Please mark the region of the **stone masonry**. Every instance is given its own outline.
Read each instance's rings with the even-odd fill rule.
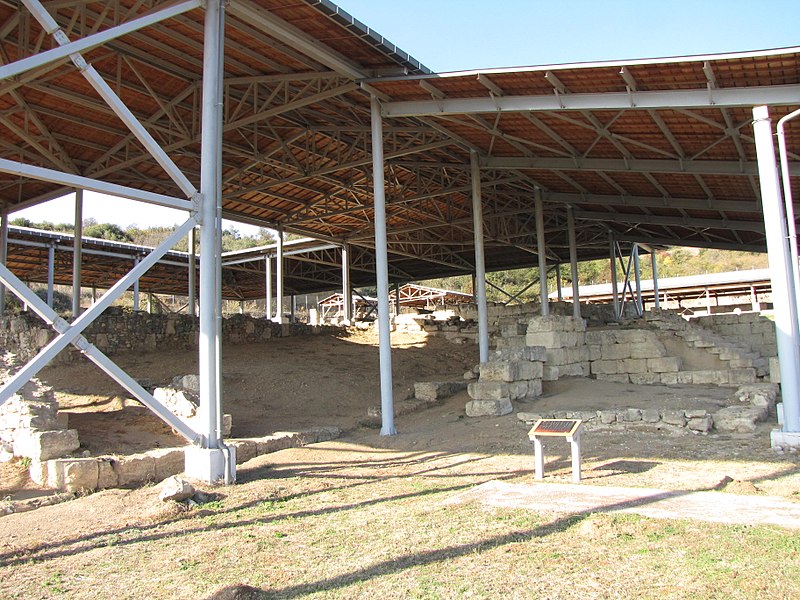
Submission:
[[[489,361],[479,365],[479,380],[468,384],[468,392],[472,400],[466,404],[466,414],[471,417],[484,416],[500,416],[512,412],[512,401],[523,401],[535,399],[542,394],[542,384],[543,362],[545,358],[545,349],[540,347],[528,347],[520,349],[505,349],[494,352]]]

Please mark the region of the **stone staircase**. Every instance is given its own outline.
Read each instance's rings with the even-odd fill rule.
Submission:
[[[644,318],[649,328],[657,329],[666,343],[670,335],[682,341],[687,348],[707,354],[716,359],[717,363],[712,368],[698,370],[707,372],[708,378],[722,382],[726,379],[729,384],[740,384],[761,381],[769,375],[769,361],[744,343],[736,341],[691,322],[687,321],[675,313],[664,311],[653,310],[645,314]],[[728,373],[726,378],[723,371]],[[710,384],[718,381],[709,381]]]

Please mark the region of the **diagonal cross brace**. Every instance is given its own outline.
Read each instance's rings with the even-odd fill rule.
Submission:
[[[166,408],[104,354],[85,339],[81,332],[90,324],[125,291],[196,225],[195,220],[191,217],[157,248],[153,251],[70,325],[36,295],[4,265],[0,265],[0,281],[31,307],[49,324],[60,333],[0,389],[0,404],[4,403],[59,353],[71,343],[157,415],[192,443],[196,443],[202,439],[189,425]]]

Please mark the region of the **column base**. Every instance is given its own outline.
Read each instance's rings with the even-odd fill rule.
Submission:
[[[230,464],[229,483],[235,483],[236,470],[235,449],[230,446],[228,450],[203,448],[192,446],[185,449],[185,475],[190,478],[195,479],[211,484],[219,484],[226,483],[226,454],[230,453]]]
[[[395,427],[393,425],[388,427],[385,426],[381,428],[380,435],[383,436],[390,436],[397,435],[397,431]]]
[[[800,432],[787,432],[776,429],[777,430],[772,430],[770,435],[771,447],[776,450],[781,450],[785,451],[789,450],[800,450]]]

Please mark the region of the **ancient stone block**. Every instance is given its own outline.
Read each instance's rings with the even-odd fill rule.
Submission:
[[[658,358],[652,358],[648,359],[647,364],[648,371],[659,373],[676,372],[680,371],[682,364],[681,358],[676,356],[665,356]]]
[[[660,413],[658,409],[643,409],[641,412],[641,421],[648,423],[656,423],[660,421],[661,417]]]
[[[647,368],[647,359],[626,359],[622,362],[622,366],[619,371],[631,374],[642,373],[646,373],[648,369]]]
[[[520,381],[518,382],[509,383],[509,396],[511,400],[518,400],[522,399],[526,397],[528,393],[528,381]]]
[[[526,345],[531,346],[543,346],[549,349],[554,348],[561,348],[564,344],[561,332],[551,331],[533,331],[529,328],[526,337]]]
[[[757,382],[756,368],[744,368],[742,369],[734,369],[729,372],[729,384],[743,384]]]
[[[122,487],[139,485],[143,483],[156,480],[155,460],[153,456],[144,453],[126,456],[124,459],[114,462],[113,466],[118,478],[118,485]]]
[[[599,411],[599,419],[602,424],[610,425],[616,423],[617,419],[617,415],[616,411]]]
[[[613,343],[615,344],[604,345],[600,347],[601,359],[604,360],[623,360],[631,357],[630,346],[628,345]]]
[[[511,361],[491,361],[481,365],[481,371],[480,380],[483,382],[513,382],[522,379],[520,375],[520,365],[521,361],[513,360]]]
[[[172,475],[180,473],[184,470],[185,464],[184,448],[163,448],[161,449],[152,450],[146,453],[153,457],[155,465],[155,472],[154,481],[162,480]]]
[[[742,386],[734,393],[734,397],[740,402],[751,404],[754,406],[772,408],[778,395],[779,389],[776,384],[767,383],[763,384],[751,384]]]
[[[99,473],[98,462],[96,458],[68,458],[66,459],[53,459],[48,462],[48,486],[56,489],[75,492],[82,491],[95,491],[98,487],[98,479]]]
[[[536,361],[520,361],[519,366],[519,371],[518,375],[521,380],[525,380],[542,379],[543,375],[543,363]]]
[[[676,375],[678,384],[691,384],[693,380],[693,371],[679,371]],[[664,381],[664,377],[669,374],[662,374],[662,381]]]
[[[119,484],[117,474],[113,466],[114,459],[104,457],[97,458],[98,474],[98,478],[97,489],[105,489],[116,488]]]
[[[596,377],[597,380],[607,381],[617,383],[630,383],[629,375],[625,374],[597,374]]]
[[[713,425],[713,421],[710,415],[688,419],[687,428],[693,431],[697,431],[702,433],[706,433],[712,429]]]
[[[662,421],[667,424],[680,426],[682,427],[686,425],[686,420],[684,411],[680,410],[664,410],[661,414]]]
[[[757,423],[763,420],[766,416],[765,411],[760,408],[754,407],[735,406],[724,408],[713,414],[713,420],[714,428],[719,431],[730,431],[746,433],[754,431]]]
[[[701,371],[692,371],[692,383],[697,385],[698,384],[724,385],[729,383],[729,371],[706,370]]]
[[[541,396],[543,390],[542,385],[542,381],[539,379],[528,381],[528,389],[526,398],[529,399],[537,398]]]
[[[704,409],[688,409],[684,411],[687,419],[700,418],[705,416],[709,413]]]
[[[510,395],[508,383],[502,382],[487,382],[480,381],[468,384],[468,392],[471,398],[475,400],[495,400],[508,399]]]
[[[630,382],[637,385],[655,385],[661,383],[661,377],[659,373],[632,373],[628,376],[630,377]]]
[[[604,360],[594,361],[591,365],[591,370],[592,374],[597,375],[616,374],[620,372],[620,368],[621,366],[620,361]]]
[[[14,441],[14,455],[42,461],[65,456],[78,449],[80,445],[77,430],[64,430],[36,431],[23,429],[16,433]]]
[[[559,367],[553,366],[543,365],[542,379],[545,381],[557,381],[559,378]]]
[[[635,343],[630,345],[630,357],[635,358],[654,359],[665,355],[666,351],[663,345],[654,341],[646,342]]]
[[[528,423],[533,423],[544,417],[540,413],[523,412],[521,411],[516,414],[518,420]]]
[[[513,409],[510,399],[506,398],[501,400],[472,400],[466,404],[466,413],[468,417],[495,416],[501,416],[511,413]]]
[[[642,414],[640,409],[636,408],[628,408],[624,414],[624,420],[627,422],[637,422],[642,420]]]

